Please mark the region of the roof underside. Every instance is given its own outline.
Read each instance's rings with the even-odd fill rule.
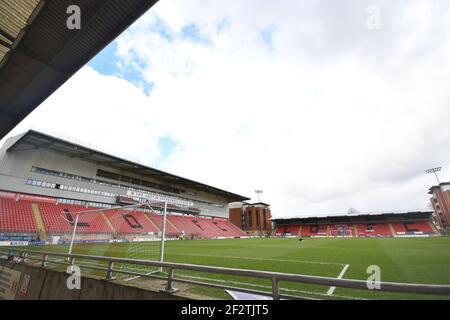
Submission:
[[[2,138],[76,72],[153,5],[158,1],[156,0],[60,0],[56,1],[22,0],[0,1],[0,139]],[[69,16],[66,12],[69,5],[76,5],[80,7],[81,13],[81,30],[68,30],[66,23]]]
[[[19,36],[26,27],[29,21],[31,22],[33,13],[38,13],[40,6],[38,8],[39,0],[17,0],[15,1],[1,1],[0,4],[0,56],[0,63],[6,55],[6,54],[10,52],[13,45],[19,38]]]
[[[13,142],[7,151],[10,152],[23,150],[46,149],[69,156],[75,159],[83,159],[87,161],[96,163],[113,168],[138,175],[140,177],[147,177],[157,179],[169,185],[175,184],[180,186],[189,187],[201,191],[219,195],[227,199],[229,202],[250,200],[249,198],[198,182],[181,177],[156,169],[108,154],[71,142],[36,131],[32,130],[13,138]]]
[[[271,220],[279,224],[296,224],[303,223],[307,224],[330,223],[355,223],[365,221],[386,221],[398,219],[428,219],[432,215],[433,211],[412,211],[410,212],[389,212],[383,213],[361,214],[357,214],[334,216],[322,216],[299,218],[281,218],[273,219]]]

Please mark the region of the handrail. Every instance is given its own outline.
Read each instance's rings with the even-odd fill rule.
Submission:
[[[328,286],[375,291],[397,292],[415,294],[450,295],[450,285],[417,284],[389,282],[380,282],[379,289],[372,289],[368,287],[367,281],[351,279],[342,279],[327,277],[284,273],[254,270],[210,266],[181,263],[165,262],[142,260],[123,258],[52,252],[28,250],[8,248],[9,249],[0,248],[0,252],[9,255],[14,252],[20,254],[15,256],[20,258],[23,263],[28,254],[42,255],[42,266],[49,262],[48,257],[61,257],[68,258],[69,263],[61,263],[64,264],[74,264],[75,259],[79,259],[101,261],[109,262],[108,268],[103,268],[95,267],[95,269],[107,271],[107,279],[112,279],[111,275],[113,272],[146,277],[156,277],[152,275],[122,270],[117,270],[113,268],[114,263],[132,264],[136,265],[169,268],[167,279],[168,283],[164,291],[169,292],[176,292],[172,285],[173,282],[182,282],[213,287],[228,288],[239,291],[248,292],[263,293],[252,289],[240,288],[202,282],[174,278],[174,270],[186,270],[218,274],[232,275],[263,279],[267,279],[272,281],[272,294],[266,292],[266,295],[271,295],[275,300],[287,295],[280,295],[278,285],[279,281],[285,281],[309,284]],[[92,266],[80,265],[81,267],[90,268],[94,268]],[[293,296],[288,296],[292,298],[300,298]]]

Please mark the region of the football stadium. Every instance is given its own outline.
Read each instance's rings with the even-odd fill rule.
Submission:
[[[423,185],[423,192],[430,199],[429,209],[420,210],[332,213],[282,217],[284,212],[275,212],[269,203],[254,201],[250,197],[174,174],[89,145],[75,139],[41,130],[31,129],[6,138],[0,149],[0,300],[84,300],[88,299],[117,300],[123,299],[140,300],[371,300],[450,299],[450,182],[439,182],[435,186]],[[155,1],[76,1],[85,13],[86,26],[74,34],[66,28],[65,20],[59,16],[74,1],[27,1],[1,2],[0,38],[0,138],[4,138],[20,122],[102,49],[152,6]]]
[[[248,202],[249,198],[142,165],[41,132],[31,130],[7,140],[0,152],[1,169],[0,191],[0,241],[4,254],[14,254],[7,249],[17,249],[18,256],[26,254],[24,262],[64,272],[71,263],[83,267],[83,275],[97,277],[112,277],[116,283],[162,289],[167,285],[160,281],[169,275],[171,269],[164,266],[135,265],[118,260],[108,273],[109,262],[82,257],[88,256],[174,263],[340,279],[364,280],[368,277],[367,268],[374,265],[380,268],[383,282],[412,284],[443,285],[450,283],[448,271],[450,260],[448,249],[450,238],[444,236],[447,230],[436,222],[436,216],[447,219],[447,212],[439,214],[435,211],[371,213],[354,213],[321,217],[281,218],[271,219],[270,204]],[[228,299],[239,296],[240,289],[261,296],[272,295],[272,283],[266,279],[211,273],[188,269],[175,270],[170,288],[166,291],[182,297]],[[279,282],[279,297],[310,299],[384,299],[437,298],[448,299],[447,295],[436,295],[366,291],[307,283]],[[66,254],[82,255],[69,262],[64,259]],[[440,208],[438,194],[429,200]],[[44,260],[42,251],[63,255],[48,256]]]

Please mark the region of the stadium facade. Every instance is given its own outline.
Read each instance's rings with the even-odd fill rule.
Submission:
[[[450,234],[450,212],[449,208],[450,198],[450,182],[445,182],[438,185],[433,186],[429,189],[429,193],[431,196],[430,201],[432,206],[434,210],[434,219],[436,224],[438,228],[442,234]]]
[[[229,204],[229,218],[232,223],[248,233],[252,234],[259,233],[264,232],[262,233],[272,232],[273,229],[271,219],[271,214],[270,205],[261,202],[252,204],[244,201],[245,202],[238,202]]]
[[[414,212],[392,212],[365,214],[350,214],[321,217],[315,216],[299,218],[273,219],[275,226],[275,235],[280,236],[324,237],[392,237],[421,236],[431,236],[440,234],[433,223],[433,211],[416,211]]]
[[[174,216],[169,219],[169,232],[192,234],[197,233],[204,237],[235,236],[246,235],[243,231],[228,222],[229,203],[249,200],[247,197],[184,178],[84,146],[67,140],[34,130],[30,130],[22,134],[8,139],[0,150],[0,233],[27,233],[31,236],[38,231],[45,233],[70,232],[71,224],[54,212],[60,213],[67,205],[73,210],[81,211],[90,208],[104,208],[146,202],[167,202],[169,210]],[[142,227],[145,233],[145,223],[137,217],[132,217],[135,224]],[[108,221],[105,228],[111,227],[114,231],[114,222]],[[92,231],[105,231],[101,229]]]

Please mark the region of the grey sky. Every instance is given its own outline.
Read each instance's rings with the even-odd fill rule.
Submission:
[[[446,126],[450,118],[450,1],[405,1],[236,1],[166,1],[162,0],[115,42],[115,51],[111,57],[118,71],[108,76],[102,68],[85,67],[32,114],[14,133],[18,133],[32,123],[88,141],[149,162],[155,162],[172,172],[250,196],[256,188],[264,189],[262,200],[272,204],[275,216],[344,212],[351,207],[364,211],[427,208],[427,188],[435,181],[423,171],[438,164],[444,167],[443,180],[447,179],[450,133]],[[367,27],[368,8],[375,5],[380,11],[380,29],[372,30]],[[163,151],[160,142],[166,136],[174,143]],[[151,84],[152,91],[142,89]]]

